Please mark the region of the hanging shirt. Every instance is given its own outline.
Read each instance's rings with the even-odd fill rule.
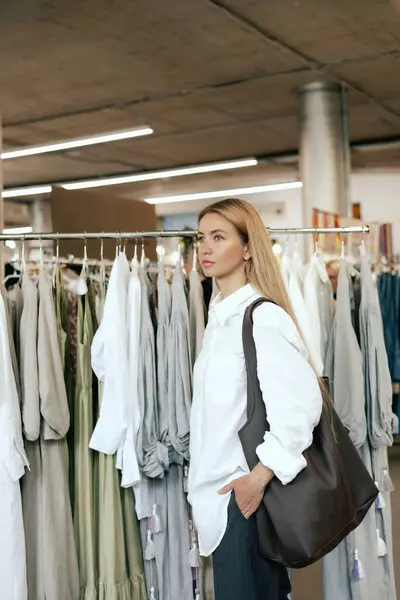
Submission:
[[[189,307],[190,344],[191,348],[191,355],[192,363],[194,364],[200,353],[204,336],[206,317],[203,290],[198,272],[193,269],[190,274]]]
[[[332,286],[322,258],[315,253],[310,262],[309,267],[304,280],[304,299],[309,319],[314,344],[317,349],[322,360],[324,362],[333,321],[334,311]]]
[[[129,265],[125,254],[121,253],[115,260],[110,277],[102,322],[94,337],[91,353],[92,357],[92,367],[98,379],[104,383],[103,399],[99,418],[90,441],[90,448],[106,454],[114,454],[124,439],[128,423],[127,418],[128,386],[128,345],[127,306],[129,275]]]
[[[217,548],[226,530],[229,495],[221,496],[217,491],[232,480],[247,474],[249,470],[237,432],[247,421],[247,379],[242,340],[242,328],[245,309],[261,295],[249,283],[224,300],[217,297],[211,308],[202,351],[195,366],[193,403],[191,417],[191,429],[189,485],[189,497],[199,535],[200,554],[207,556]],[[290,483],[306,465],[306,461],[302,453],[311,445],[313,429],[320,420],[322,401],[318,380],[308,361],[308,354],[294,323],[283,309],[270,303],[265,303],[254,311],[254,326],[253,333],[257,352],[258,375],[271,431],[265,433],[264,442],[257,447],[257,454],[261,462],[272,470],[283,484]]]
[[[16,385],[11,361],[6,309],[2,295],[0,293],[0,581],[1,597],[8,600],[27,600],[27,586],[25,540],[19,480],[22,476],[28,463],[23,444],[20,411]]]
[[[366,254],[361,257],[361,293],[360,316],[360,330],[361,346],[363,353],[363,362],[365,386],[365,398],[367,414],[368,436],[372,447],[387,446],[392,445],[393,441],[392,430],[392,388],[388,360],[385,346],[382,319],[377,290],[373,281]]]
[[[130,487],[136,485],[140,480],[140,474],[136,452],[137,438],[141,420],[141,413],[138,392],[139,344],[140,325],[141,313],[141,286],[138,274],[139,265],[137,260],[134,258],[131,263],[132,268],[129,279],[127,306],[128,346],[128,361],[129,383],[127,402],[127,429],[123,441],[118,450],[116,465],[122,472],[122,479],[121,483],[122,487]]]

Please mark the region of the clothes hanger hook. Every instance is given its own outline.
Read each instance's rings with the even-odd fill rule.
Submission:
[[[102,264],[104,261],[104,239],[102,238],[100,238],[100,258]]]
[[[86,266],[87,260],[87,245],[86,230],[84,233],[84,263]]]

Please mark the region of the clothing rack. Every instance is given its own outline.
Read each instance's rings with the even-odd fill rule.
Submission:
[[[26,241],[39,240],[37,241],[78,239],[84,240],[97,239],[110,239],[121,240],[155,238],[166,238],[197,237],[198,231],[194,230],[158,230],[160,231],[124,232],[106,232],[88,233],[84,232],[74,233],[40,233],[18,234],[0,234],[0,240]],[[367,224],[363,226],[314,228],[267,228],[270,235],[327,234],[347,234],[358,233],[369,234],[370,228]]]

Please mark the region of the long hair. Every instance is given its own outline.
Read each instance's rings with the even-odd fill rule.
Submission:
[[[199,215],[199,222],[206,215],[212,213],[220,215],[232,223],[238,232],[244,244],[248,246],[250,256],[245,265],[245,272],[247,280],[265,298],[274,302],[284,310],[292,319],[296,326],[303,343],[307,346],[294,313],[279,267],[278,262],[273,252],[272,245],[269,235],[260,215],[254,206],[244,200],[229,198],[207,206]],[[324,403],[326,408],[331,405],[330,397],[325,385],[322,380],[318,377]],[[315,371],[311,359],[309,359],[310,364]]]

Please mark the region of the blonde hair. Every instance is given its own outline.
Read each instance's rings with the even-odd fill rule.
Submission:
[[[259,213],[253,205],[240,199],[228,198],[210,205],[201,212],[198,218],[199,222],[205,215],[212,213],[220,215],[232,223],[238,232],[243,242],[248,248],[250,256],[245,265],[245,272],[248,282],[267,299],[271,300],[283,309],[293,320],[304,343],[304,338],[297,322],[280,270],[279,266],[272,249],[272,244],[268,233]],[[331,406],[331,402],[329,394],[324,383],[318,377],[325,407]],[[309,360],[311,366],[315,370],[311,360]]]
[[[273,301],[287,312],[297,325],[296,319],[280,271],[279,266],[272,249],[272,244],[266,228],[256,208],[246,201],[232,198],[228,198],[206,207],[199,215],[199,221],[207,214],[214,213],[223,217],[233,224],[243,241],[248,247],[250,258],[246,261],[245,272],[248,282],[261,293],[263,297]]]

